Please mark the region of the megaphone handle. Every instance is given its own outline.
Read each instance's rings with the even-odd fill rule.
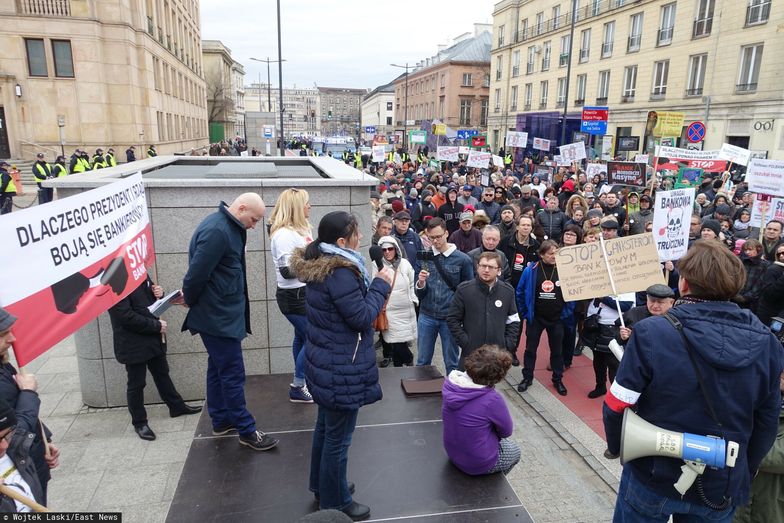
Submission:
[[[682,473],[678,480],[674,485],[674,488],[683,496],[691,487],[699,475],[703,473],[706,465],[692,461],[685,461],[684,465],[681,467]]]

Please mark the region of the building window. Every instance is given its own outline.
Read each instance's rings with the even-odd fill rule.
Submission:
[[[615,21],[604,24],[603,36],[603,40],[601,52],[601,58],[607,58],[611,56],[613,49]]]
[[[154,88],[159,91],[161,90],[161,82],[160,65],[160,61],[157,57],[153,57],[152,61],[153,65]]]
[[[637,65],[625,67],[624,73],[623,88],[622,98],[621,101],[625,103],[632,102],[634,99],[636,89],[637,71]]]
[[[566,35],[561,37],[560,46],[559,67],[563,67],[567,65],[568,60],[571,48],[570,41],[570,36]]]
[[[601,13],[601,8],[602,0],[592,0],[591,3],[591,16],[597,16]]]
[[[551,59],[551,41],[543,42],[542,61],[542,66],[540,70],[545,71],[549,70]]]
[[[25,39],[28,67],[28,72],[30,76],[41,77],[46,77],[48,75],[44,43],[43,39]]]
[[[535,29],[536,33],[534,34],[538,35],[541,34],[544,30],[544,24],[543,19],[544,13],[540,12],[536,14],[536,24]]]
[[[688,96],[695,96],[702,95],[703,91],[704,81],[707,59],[707,54],[690,56],[689,68],[688,83],[686,94]]]
[[[771,0],[749,0],[749,4],[747,8],[746,21],[746,26],[766,23],[769,17],[771,5]]]
[[[528,52],[526,68],[526,74],[532,74],[534,71],[535,49],[537,47],[533,46],[528,47]]]
[[[386,125],[388,126],[392,125],[392,122],[393,118],[388,116],[387,118],[386,116]]]
[[[501,100],[501,89],[495,89],[495,94],[494,98],[495,102],[494,107],[494,112],[500,112]],[[461,105],[462,103],[464,101],[461,101]]]
[[[760,69],[763,49],[763,44],[754,44],[756,45],[745,46],[741,48],[741,59],[738,83],[737,84],[737,92],[748,92],[757,90],[758,77]]]
[[[520,50],[515,50],[512,54],[512,77],[516,77],[519,76],[520,64]]]
[[[484,74],[483,87],[489,87],[490,85],[490,74],[488,73]]]
[[[67,40],[52,40],[51,42],[55,73],[56,77],[74,78],[74,73],[73,62],[71,48],[71,42]]]
[[[566,78],[559,78],[557,81],[557,96],[556,107],[563,107],[566,102]]]
[[[530,110],[532,102],[532,84],[530,83],[525,84],[524,97],[524,110]]]
[[[473,86],[472,85],[472,74],[470,73],[464,73],[462,76],[462,86],[469,87]]]
[[[706,36],[711,33],[715,0],[699,0],[693,26],[692,38],[696,38]]]
[[[583,63],[588,61],[590,52],[590,47],[591,29],[586,29],[581,32],[581,45],[579,58],[579,62]]]
[[[676,3],[672,3],[661,7],[660,26],[657,37],[657,46],[669,45],[672,41],[675,21]]]
[[[471,119],[471,108],[472,100],[468,99],[462,99],[460,102],[460,125],[471,125],[470,121]]]
[[[502,76],[502,56],[498,56],[496,60],[496,80],[500,80]]]
[[[560,5],[557,5],[552,8],[552,22],[553,28],[554,30],[560,27],[561,23],[560,16],[561,16],[561,12]]]
[[[498,47],[502,47],[504,45],[504,41],[505,25],[501,25],[498,29]]]
[[[587,74],[581,74],[576,77],[576,96],[574,104],[576,106],[584,106],[587,79]]]
[[[392,111],[393,109],[393,102],[387,102],[386,105],[386,110],[388,111]]]
[[[641,41],[643,24],[643,13],[638,13],[630,17],[630,28],[627,46],[627,52],[635,52],[640,50]]]
[[[445,73],[442,73],[440,76],[440,87],[443,88],[445,87]]]
[[[599,81],[597,93],[597,97],[596,104],[606,104],[608,98],[610,82],[610,70],[599,71]]]
[[[663,98],[666,94],[667,79],[668,77],[669,60],[664,60],[662,61],[658,61],[654,63],[654,70],[652,94],[652,98]]]
[[[540,108],[546,108],[547,104],[548,96],[548,81],[540,81]]]
[[[528,37],[528,22],[527,18],[521,21],[520,30],[519,32],[520,36],[518,41],[525,41]]]
[[[482,99],[481,102],[480,121],[479,126],[486,126],[488,117],[489,107],[489,99]]]
[[[517,108],[518,86],[512,86],[511,88],[510,101],[510,110],[516,112]]]

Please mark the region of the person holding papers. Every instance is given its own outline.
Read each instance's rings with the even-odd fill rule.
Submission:
[[[125,365],[128,377],[127,386],[127,402],[134,429],[141,439],[152,441],[156,439],[154,432],[150,429],[144,404],[144,390],[146,383],[146,374],[149,369],[161,398],[168,406],[171,417],[201,412],[202,407],[193,407],[186,404],[176,389],[169,375],[169,368],[166,356],[166,343],[167,321],[157,318],[148,307],[164,296],[162,287],[154,284],[148,275],[146,280],[131,293],[108,310],[113,330],[115,356],[118,362]]]

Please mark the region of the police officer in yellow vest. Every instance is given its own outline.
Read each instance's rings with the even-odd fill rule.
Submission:
[[[53,165],[52,170],[53,177],[56,178],[64,177],[68,175],[67,169],[65,165],[65,156],[59,155],[56,159],[56,163]]]
[[[106,167],[113,167],[117,165],[114,150],[113,148],[109,148],[105,156]]]
[[[16,194],[16,188],[12,177],[7,170],[10,166],[8,162],[0,161],[0,214],[6,214],[12,212],[13,198]]]
[[[157,152],[154,145],[150,145],[148,148],[147,152],[147,156],[150,157],[155,157],[157,156]]]
[[[342,154],[342,158],[344,162],[344,163],[348,164],[349,162],[349,152],[348,150],[344,150]]]
[[[359,150],[359,149],[355,152],[354,161],[354,165],[356,169],[362,170],[363,167],[362,156]]]
[[[386,154],[386,161],[389,162],[394,163],[394,158],[395,154],[394,149]]]
[[[92,158],[92,169],[95,170],[104,168],[108,167],[105,158],[104,158],[102,149],[98,148]]]
[[[417,162],[421,165],[427,162],[427,157],[423,151],[419,150],[417,154]]]
[[[44,204],[52,201],[54,190],[53,188],[42,187],[41,182],[54,178],[51,165],[46,162],[44,158],[44,153],[38,153],[36,156],[37,160],[32,167],[32,171],[38,186],[38,198],[39,204]]]
[[[503,159],[505,168],[508,169],[512,169],[513,167],[513,158],[512,154],[508,153],[506,153]]]

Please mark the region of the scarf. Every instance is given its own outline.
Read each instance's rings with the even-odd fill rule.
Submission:
[[[728,300],[716,300],[704,298],[700,298],[696,296],[689,295],[685,295],[680,297],[674,304],[674,306],[683,305],[681,304],[698,303],[722,302],[726,302]]]
[[[734,221],[733,225],[733,229],[736,231],[742,231],[746,230],[751,227],[751,222],[745,222],[747,223],[742,222],[738,219]]]
[[[369,274],[365,265],[365,261],[362,255],[357,251],[349,249],[344,249],[332,244],[321,242],[319,244],[319,250],[323,253],[340,256],[348,260],[356,266],[360,272],[364,281],[366,288],[369,288],[370,284]]]

